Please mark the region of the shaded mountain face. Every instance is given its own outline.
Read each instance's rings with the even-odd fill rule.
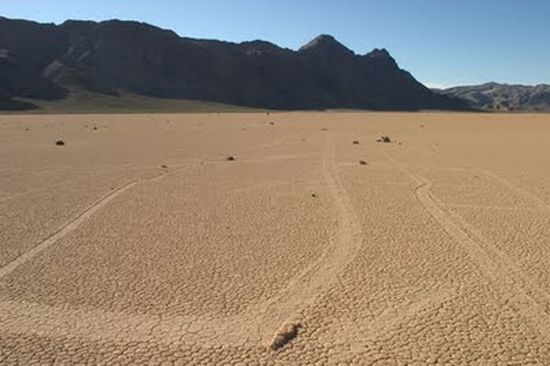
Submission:
[[[461,98],[468,102],[471,107],[481,109],[503,111],[521,110],[528,111],[550,111],[550,85],[525,86],[523,85],[512,85],[493,83],[488,83],[480,85],[456,87],[437,91],[442,94],[455,98]]]
[[[115,95],[121,91],[156,97],[206,100],[246,106],[280,109],[354,108],[396,110],[437,109],[462,109],[467,106],[463,101],[435,93],[416,81],[409,73],[400,69],[386,50],[375,50],[365,55],[357,55],[329,35],[319,36],[297,51],[281,48],[271,43],[259,40],[237,44],[212,40],[203,40],[180,37],[173,32],[142,23],[115,20],[102,22],[68,21],[60,25],[46,24],[0,18],[0,108],[25,108],[25,104],[15,101],[11,98],[50,99],[65,98],[70,91],[82,89],[100,93]]]

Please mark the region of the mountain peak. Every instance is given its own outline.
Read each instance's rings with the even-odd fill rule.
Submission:
[[[366,54],[367,57],[377,59],[385,59],[389,60],[389,59],[393,60],[393,58],[390,54],[385,48],[380,48],[382,49],[375,48],[370,52]]]
[[[249,54],[267,54],[276,52],[283,51],[280,47],[270,42],[265,41],[261,40],[254,40],[252,41],[245,41],[238,44],[238,45],[245,53]]]
[[[335,51],[349,53],[354,53],[341,43],[334,38],[332,35],[323,34],[316,37],[306,44],[299,49],[299,52],[316,51]]]
[[[385,65],[390,66],[394,68],[399,68],[395,60],[388,51],[384,48],[379,49],[375,48],[370,52],[362,56],[370,62],[381,65]]]

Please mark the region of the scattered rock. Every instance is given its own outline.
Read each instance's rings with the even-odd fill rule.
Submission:
[[[361,165],[368,165],[368,163],[364,160],[360,160],[359,163]]]
[[[55,144],[58,146],[64,146],[65,144],[66,143],[62,140],[57,140]]]
[[[283,347],[298,335],[298,331],[302,326],[298,323],[287,323],[282,326],[276,333],[270,344],[271,350],[275,351]]]
[[[377,142],[390,143],[391,141],[391,139],[387,136],[381,136],[381,138],[376,140]]]
[[[234,161],[237,159],[233,156],[229,156],[225,159],[228,161]]]

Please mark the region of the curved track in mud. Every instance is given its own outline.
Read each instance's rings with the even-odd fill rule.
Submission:
[[[237,345],[250,342],[265,346],[269,340],[281,326],[290,322],[300,322],[300,311],[306,307],[314,304],[316,297],[320,295],[336,281],[338,275],[355,257],[362,242],[360,224],[350,199],[342,185],[336,172],[334,151],[329,134],[323,149],[321,169],[326,188],[334,205],[338,220],[337,230],[330,244],[320,256],[306,268],[293,277],[276,296],[253,306],[235,316],[206,318],[192,316],[186,317],[157,317],[153,316],[124,314],[93,309],[64,309],[44,305],[10,301],[0,302],[0,321],[6,330],[21,331],[52,336],[81,337],[88,339],[110,339],[114,341],[135,341],[163,343],[179,342],[212,345]],[[130,182],[103,197],[51,237],[0,270],[0,277],[7,275],[21,265],[55,244],[60,239],[75,230],[89,218],[110,202],[139,183],[158,180],[181,171],[179,170],[144,180]],[[129,331],[121,333],[120,328]],[[85,323],[78,319],[86,319]]]

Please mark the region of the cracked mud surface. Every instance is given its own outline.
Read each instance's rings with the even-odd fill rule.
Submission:
[[[0,364],[88,364],[247,365],[330,364],[403,365],[446,364],[469,365],[550,364],[550,173],[549,116],[430,113],[277,113],[265,114],[227,114],[31,116],[0,116]],[[388,135],[396,143],[376,144],[380,135]],[[66,146],[54,146],[62,138]]]

